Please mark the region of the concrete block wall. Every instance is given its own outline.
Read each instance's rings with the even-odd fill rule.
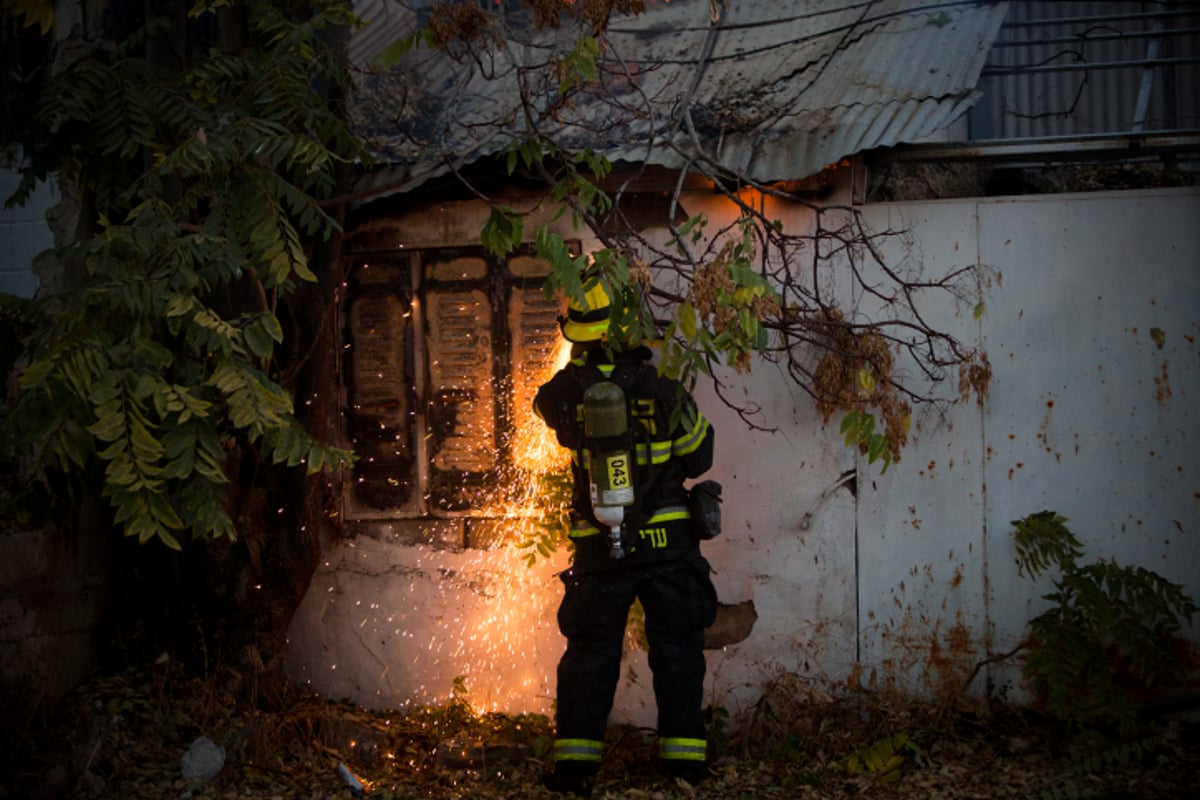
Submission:
[[[59,193],[56,185],[49,183],[40,185],[23,207],[0,208],[0,292],[32,299],[39,287],[39,280],[33,269],[35,257],[53,245],[53,237],[46,219],[46,211],[59,202]],[[0,171],[0,199],[7,201],[20,184],[20,176],[11,171]]]

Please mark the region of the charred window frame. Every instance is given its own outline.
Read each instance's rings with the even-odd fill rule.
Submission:
[[[360,456],[346,487],[345,513],[348,520],[425,519],[491,516],[510,501],[514,452],[521,428],[530,426],[533,384],[553,358],[560,340],[557,323],[561,304],[547,300],[541,289],[549,265],[523,251],[503,260],[491,257],[480,247],[358,253],[348,261],[344,296],[340,305],[343,344],[340,362],[343,398],[342,440]]]

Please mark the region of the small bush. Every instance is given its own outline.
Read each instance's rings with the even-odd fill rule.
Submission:
[[[1053,605],[1030,622],[1024,667],[1047,711],[1076,731],[1114,725],[1123,737],[1136,729],[1138,702],[1149,693],[1178,685],[1187,677],[1188,665],[1178,634],[1183,622],[1190,623],[1197,606],[1178,585],[1145,568],[1119,565],[1111,560],[1079,565],[1084,549],[1059,514],[1045,510],[1013,522],[1018,564],[1021,574],[1034,579],[1050,568],[1059,571],[1052,592],[1043,597]]]

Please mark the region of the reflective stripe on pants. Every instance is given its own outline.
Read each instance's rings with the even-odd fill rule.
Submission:
[[[557,739],[554,743],[554,758],[556,762],[563,761],[588,762],[600,763],[603,749],[603,742],[598,740],[584,739]]]
[[[635,599],[641,599],[649,648],[648,659],[658,713],[658,734],[669,744],[684,746],[662,756],[676,761],[704,761],[706,728],[701,708],[706,664],[703,649],[704,628],[712,623],[717,603],[707,564],[697,553],[675,560],[617,569],[604,573],[583,574],[563,573],[565,592],[557,617],[568,645],[558,666],[556,729],[562,740],[602,742],[618,681],[628,610]]]
[[[705,762],[708,742],[702,739],[680,738],[660,738],[659,743],[659,757],[665,761],[675,760],[680,761],[694,761]]]

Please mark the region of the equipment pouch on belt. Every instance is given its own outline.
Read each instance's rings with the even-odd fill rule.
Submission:
[[[711,540],[721,532],[721,484],[712,480],[706,480],[692,486],[689,492],[688,506],[696,534],[701,540]]]

